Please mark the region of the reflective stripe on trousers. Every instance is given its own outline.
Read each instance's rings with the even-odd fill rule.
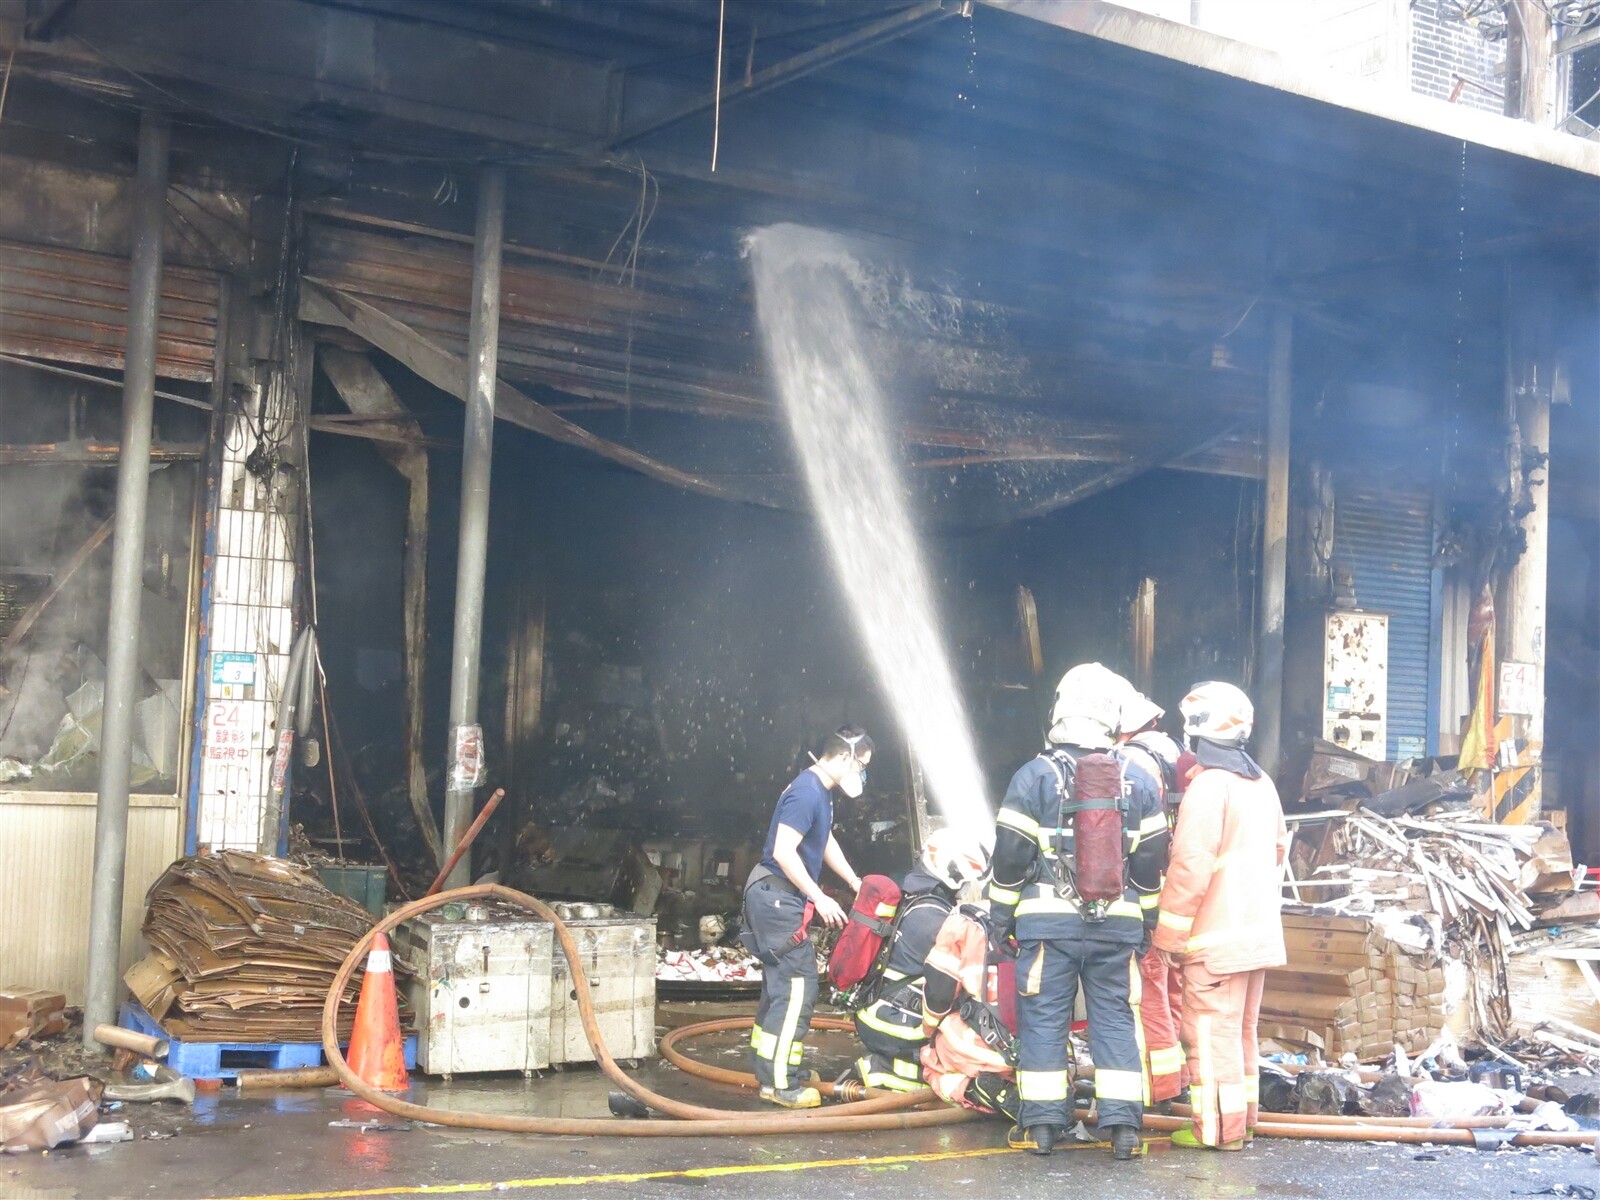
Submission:
[[[1090,1047],[1095,1064],[1098,1115],[1102,1128],[1120,1124],[1141,1128],[1145,1093],[1143,1064],[1134,1000],[1137,976],[1133,966],[1134,946],[1081,941],[1024,941],[1019,966],[1017,1087],[1021,1098],[1020,1122],[1025,1126],[1039,1124],[1070,1125],[1068,1036],[1079,983],[1084,989]]]
[[[1138,962],[1142,984],[1139,1012],[1146,1044],[1146,1061],[1150,1102],[1157,1103],[1175,1098],[1186,1084],[1186,1057],[1179,1039],[1177,1012],[1180,1008],[1181,976],[1177,969],[1168,965],[1159,952],[1152,950]]]
[[[814,946],[804,934],[807,905],[797,893],[759,880],[746,891],[745,919],[763,950],[772,949],[777,956],[775,964],[763,964],[762,992],[750,1041],[752,1068],[760,1085],[784,1090],[795,1085],[794,1069],[802,1063],[804,1038],[809,1029],[818,990],[818,974]]]
[[[921,1064],[914,1060],[891,1057],[879,1054],[868,1054],[857,1059],[855,1065],[857,1072],[868,1087],[894,1091],[907,1092],[923,1088],[924,1084]]]
[[[1190,1091],[1196,1137],[1209,1146],[1242,1140],[1255,1120],[1259,1080],[1256,1069],[1258,1058],[1257,1030],[1265,970],[1216,975],[1196,961],[1183,964],[1183,1043],[1189,1048]]]

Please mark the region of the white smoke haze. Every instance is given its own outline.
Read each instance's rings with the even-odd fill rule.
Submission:
[[[885,414],[884,396],[857,329],[852,288],[865,274],[842,238],[786,223],[759,229],[747,238],[759,316],[769,361],[793,432],[808,490],[865,648],[897,720],[922,769],[934,803],[949,823],[992,843],[993,819],[970,729],[943,644],[929,580],[906,503],[906,494]]]

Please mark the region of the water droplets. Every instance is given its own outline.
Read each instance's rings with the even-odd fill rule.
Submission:
[[[749,240],[758,311],[768,355],[798,449],[807,486],[839,578],[884,693],[924,771],[932,797],[950,821],[988,837],[993,823],[973,742],[944,646],[940,642],[930,583],[907,508],[879,385],[871,369],[857,327],[850,280],[861,273],[839,238],[793,225],[759,229]]]

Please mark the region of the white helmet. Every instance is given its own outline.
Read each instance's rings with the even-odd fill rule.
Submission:
[[[958,892],[964,887],[981,879],[989,867],[989,854],[981,843],[953,827],[946,827],[933,832],[926,841],[921,854],[921,864],[925,870],[951,889]]]
[[[1050,743],[1080,746],[1089,749],[1110,749],[1122,724],[1122,709],[1130,694],[1136,694],[1130,682],[1099,663],[1088,663],[1073,667],[1063,676],[1056,689],[1047,739]]]
[[[1178,775],[1178,765],[1182,752],[1181,748],[1169,735],[1159,730],[1145,730],[1131,736],[1125,744],[1127,748],[1139,751],[1149,758],[1157,769],[1159,779],[1166,791],[1171,792],[1183,790]]]
[[[1169,735],[1159,730],[1146,730],[1131,737],[1128,744],[1139,747],[1161,762],[1166,767],[1175,771],[1182,752],[1181,748]]]
[[[1133,691],[1124,699],[1119,718],[1119,733],[1132,734],[1145,729],[1164,715],[1164,710],[1152,700],[1137,691]]]
[[[1211,681],[1195,685],[1179,705],[1184,721],[1184,734],[1190,738],[1199,738],[1225,746],[1240,747],[1247,741],[1253,729],[1253,706],[1244,692],[1236,686],[1222,682]]]

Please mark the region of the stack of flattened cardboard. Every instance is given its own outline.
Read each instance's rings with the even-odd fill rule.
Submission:
[[[1419,946],[1410,947],[1388,936],[1378,924],[1366,918],[1315,915],[1286,911],[1283,920],[1288,966],[1268,971],[1262,1007],[1260,1034],[1283,1043],[1316,1049],[1331,1061],[1352,1052],[1362,1061],[1387,1057],[1397,1044],[1412,1052],[1423,1049],[1434,1039],[1446,1018],[1444,964]]]
[[[330,891],[310,871],[281,859],[231,851],[179,860],[150,889],[143,932],[154,952],[127,972],[126,981],[135,997],[169,1034],[195,1041],[258,1042],[303,1042],[319,1040],[322,1007],[338,966],[372,923],[371,915],[353,902]],[[347,1037],[363,972],[356,970],[341,1007],[341,1036]]]

